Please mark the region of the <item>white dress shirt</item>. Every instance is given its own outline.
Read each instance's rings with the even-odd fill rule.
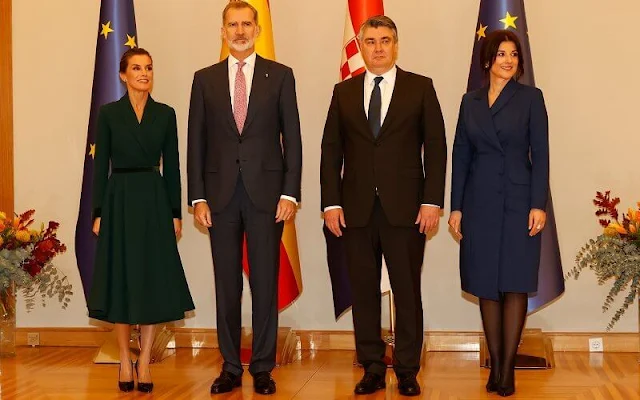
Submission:
[[[367,70],[366,69],[364,80],[364,110],[368,120],[369,106],[371,95],[375,86],[375,78],[379,76],[383,78],[379,85],[381,93],[381,117],[380,126],[382,126],[386,117],[390,104],[395,86],[397,71],[397,67],[393,66],[390,70],[381,75],[376,75]],[[343,208],[338,205],[324,207],[324,212],[334,209]],[[439,206],[431,204],[421,204],[425,205],[439,208]]]
[[[256,57],[256,53],[254,52],[244,60],[245,65],[243,67],[242,71],[244,74],[245,78],[247,101],[248,106],[251,91],[252,83],[255,67]],[[234,100],[236,73],[237,75],[239,60],[229,54],[228,59],[229,92],[232,109],[233,112],[235,105]],[[285,195],[281,195],[281,199],[291,200],[297,206],[297,200],[293,197]],[[199,202],[206,202],[206,199],[197,199],[192,201],[192,206]]]

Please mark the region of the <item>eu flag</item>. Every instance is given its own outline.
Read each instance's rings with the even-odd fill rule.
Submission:
[[[521,42],[521,49],[525,60],[524,73],[519,82],[531,86],[535,85],[524,5],[524,0],[481,0],[477,25],[474,40],[474,45],[467,90],[471,91],[480,88],[486,84],[484,74],[480,67],[480,52],[482,41],[487,34],[495,30],[507,29],[515,33]],[[547,218],[541,239],[542,243],[538,283],[538,291],[533,295],[529,297],[528,312],[531,313],[548,304],[564,292],[564,282],[556,227],[550,190],[547,205]]]
[[[86,299],[92,285],[96,239],[92,232],[92,208],[93,174],[98,112],[101,106],[107,103],[115,101],[122,97],[125,92],[125,88],[119,78],[119,63],[123,53],[130,48],[137,47],[137,38],[133,0],[101,0],[100,17],[97,27],[97,41],[93,85],[84,164],[82,188],[75,238],[75,253]]]

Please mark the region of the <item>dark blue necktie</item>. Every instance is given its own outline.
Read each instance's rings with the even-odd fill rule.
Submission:
[[[379,76],[374,78],[375,84],[371,94],[369,106],[368,111],[368,119],[369,125],[373,134],[374,138],[377,138],[381,127],[381,92],[379,84],[384,78]]]

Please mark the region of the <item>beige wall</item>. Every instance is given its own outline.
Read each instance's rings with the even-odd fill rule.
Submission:
[[[528,0],[527,9],[536,80],[544,92],[549,112],[551,132],[551,181],[565,271],[572,266],[576,251],[586,239],[600,233],[590,200],[596,190],[610,189],[622,198],[625,209],[639,200],[637,166],[640,137],[635,123],[640,83],[637,70],[640,59],[640,34],[635,27],[640,17],[640,3],[635,0],[611,0],[607,4],[594,0]],[[26,315],[22,310],[18,320],[20,326],[85,326],[89,324],[75,261],[73,243],[92,83],[99,1],[56,0],[15,0],[13,10],[16,209],[36,208],[38,217],[61,221],[61,236],[70,248],[56,263],[70,277],[76,292],[68,311],[61,311],[55,303]],[[319,166],[321,134],[333,85],[337,80],[346,0],[322,0],[322,11],[311,1],[271,0],[277,59],[295,69],[304,144],[303,207],[296,218],[305,289],[300,299],[281,315],[281,324],[300,329],[351,329],[350,314],[334,323],[319,209]],[[139,44],[152,52],[155,66],[155,99],[172,105],[177,110],[182,160],[184,166],[189,93],[193,71],[218,61],[220,16],[225,0],[135,0]],[[460,98],[465,91],[479,1],[386,0],[386,13],[397,22],[400,32],[400,67],[433,77],[443,109],[451,149]],[[427,245],[426,262],[422,280],[426,327],[431,330],[480,330],[477,307],[461,296],[458,273],[458,247],[445,228],[446,215],[438,235]],[[590,272],[577,281],[568,282],[565,296],[530,319],[528,324],[552,331],[603,331],[610,314],[602,315],[600,307],[608,288],[599,286]],[[195,318],[187,319],[186,327],[215,327],[212,265],[207,237],[196,230],[188,213],[180,249],[197,310]],[[639,325],[635,308],[619,323],[619,331],[636,331]],[[248,295],[242,319],[250,323]]]

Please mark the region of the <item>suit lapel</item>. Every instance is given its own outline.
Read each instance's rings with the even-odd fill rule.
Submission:
[[[248,105],[247,116],[244,126],[243,131],[247,131],[248,127],[254,118],[262,103],[264,98],[268,95],[269,72],[269,68],[266,61],[257,54],[255,64]]]
[[[224,97],[222,100],[224,112],[232,130],[235,135],[239,135],[239,134],[235,120],[231,103],[231,98],[229,76],[229,58],[218,64],[218,68],[216,72],[216,81],[213,87],[220,87]]]
[[[353,115],[355,119],[355,125],[361,127],[360,131],[369,141],[374,141],[373,135],[369,126],[364,107],[364,89],[365,79],[364,81],[365,74],[363,73],[353,77],[347,81],[350,85],[348,92],[348,99],[355,99],[346,103],[351,104],[353,108],[347,111],[346,115]]]
[[[503,151],[496,132],[493,121],[492,112],[489,107],[488,102],[488,87],[484,87],[476,92],[476,96],[474,98],[477,112],[470,113],[476,121],[487,138],[492,144],[500,150]]]
[[[378,136],[378,140],[380,140],[388,129],[388,128],[392,123],[401,109],[400,103],[401,101],[401,97],[400,93],[404,93],[406,89],[405,86],[407,82],[406,78],[407,78],[405,71],[401,70],[400,68],[396,67],[397,69],[396,74],[396,78],[393,92],[391,98],[388,110]]]

